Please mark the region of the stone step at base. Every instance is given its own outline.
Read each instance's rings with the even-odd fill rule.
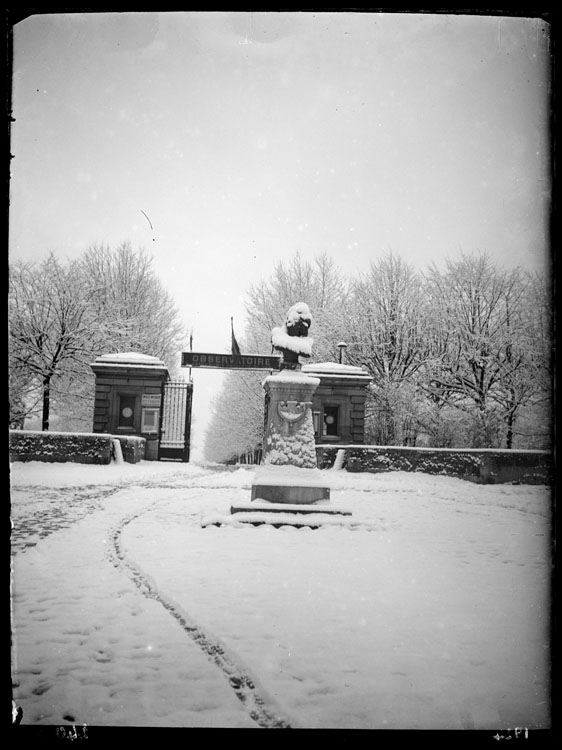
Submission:
[[[297,528],[307,527],[313,529],[328,526],[344,526],[350,528],[356,526],[361,526],[361,522],[353,522],[348,515],[338,514],[287,513],[262,511],[261,513],[254,512],[250,513],[242,512],[237,512],[228,516],[210,516],[202,520],[201,527],[214,526],[222,527],[227,526],[251,525],[256,526],[267,525],[277,528],[289,526]]]
[[[351,511],[345,509],[338,506],[323,503],[313,504],[303,504],[275,503],[264,501],[254,501],[246,503],[240,503],[231,506],[231,514],[245,512],[253,513],[258,512],[283,513],[310,514],[322,514],[352,516]]]
[[[258,501],[275,503],[287,501],[292,504],[302,504],[306,505],[321,501],[326,501],[330,499],[330,488],[321,486],[311,485],[295,485],[269,484],[265,482],[254,482],[251,487],[251,497],[252,501]]]

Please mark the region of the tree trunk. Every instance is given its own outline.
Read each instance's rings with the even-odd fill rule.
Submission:
[[[51,376],[46,376],[43,381],[43,399],[42,422],[42,431],[49,431],[50,402],[50,384]]]
[[[506,423],[507,427],[506,434],[506,449],[512,449],[513,445],[514,428],[516,419],[517,406],[512,406],[514,407],[510,408],[507,414]]]
[[[511,449],[513,442],[513,437],[514,417],[513,412],[509,412],[507,419],[506,444],[506,449]]]

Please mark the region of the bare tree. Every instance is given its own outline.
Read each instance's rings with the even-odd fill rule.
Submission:
[[[119,351],[139,351],[161,358],[172,372],[179,366],[180,354],[186,334],[180,319],[176,305],[159,280],[152,267],[153,259],[142,250],[135,251],[127,241],[114,249],[101,245],[94,245],[85,252],[80,260],[81,282],[85,292],[90,298],[99,334],[99,349]]]
[[[417,391],[415,387],[420,370],[427,360],[429,349],[425,335],[424,320],[426,304],[420,279],[412,267],[391,252],[370,264],[368,271],[360,274],[351,284],[351,298],[347,310],[347,357],[350,363],[365,366],[374,380],[367,406],[367,430],[371,440],[385,444],[402,443],[414,443],[416,434]]]
[[[45,261],[37,265],[15,263],[10,270],[9,319],[10,353],[10,364],[13,385],[18,380],[20,388],[25,383],[25,390],[17,395],[12,387],[12,396],[16,412],[26,403],[33,409],[37,398],[36,394],[40,392],[43,430],[49,430],[51,398],[52,389],[67,367],[73,365],[84,366],[84,354],[90,351],[91,335],[91,318],[88,301],[74,283],[76,276],[76,264],[70,264],[65,269],[51,252]],[[30,412],[24,406],[23,413]]]
[[[508,271],[494,266],[485,254],[462,255],[460,259],[448,261],[443,272],[432,266],[427,276],[426,288],[431,301],[431,314],[428,330],[433,350],[433,355],[427,389],[432,398],[463,411],[473,423],[472,447],[496,447],[505,440],[507,447],[512,447],[515,422],[520,408],[531,399],[536,391],[536,384],[533,376],[532,337],[534,311],[529,308],[528,287],[519,269]]]

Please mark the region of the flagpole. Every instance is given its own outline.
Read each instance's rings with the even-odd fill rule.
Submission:
[[[234,333],[233,322],[233,318],[231,315],[231,352],[233,356],[240,356],[241,352],[240,353],[240,348],[237,341]]]

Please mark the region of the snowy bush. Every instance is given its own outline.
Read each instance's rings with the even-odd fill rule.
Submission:
[[[9,432],[9,439],[10,461],[72,462],[90,464],[110,464],[112,456],[114,436],[106,434],[87,433],[42,432],[14,430]],[[145,439],[133,436],[118,437],[121,445],[124,460],[129,463],[135,463],[144,458]]]
[[[379,473],[393,471],[422,472],[428,474],[456,477],[481,484],[509,483],[518,484],[549,484],[552,480],[552,460],[549,451],[485,449],[442,449],[382,446],[351,446],[317,446],[318,467],[322,469],[330,468],[334,463],[338,451],[345,449],[345,469],[350,472]]]

